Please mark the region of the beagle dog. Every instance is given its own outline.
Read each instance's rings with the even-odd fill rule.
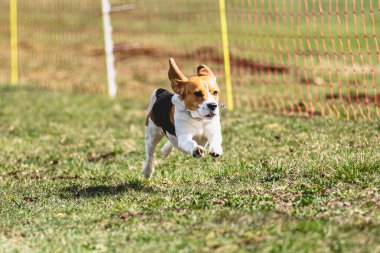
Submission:
[[[147,111],[145,139],[146,143],[146,158],[142,170],[143,175],[147,178],[151,178],[154,171],[154,152],[157,145],[165,134],[168,140],[160,152],[165,159],[175,147],[193,157],[199,157],[204,156],[208,144],[208,153],[214,157],[218,157],[222,155],[222,140],[219,111],[219,88],[216,81],[216,77],[210,69],[204,65],[197,66],[197,76],[188,78],[180,71],[173,58],[170,58],[168,76],[175,95],[164,89],[156,89],[151,95],[150,102]]]

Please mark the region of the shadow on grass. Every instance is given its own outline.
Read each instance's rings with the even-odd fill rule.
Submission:
[[[150,193],[155,193],[154,188],[150,186],[145,182],[135,179],[128,182],[122,184],[114,185],[98,185],[90,186],[83,188],[79,185],[75,185],[63,188],[60,196],[63,198],[89,198],[105,196],[116,195],[127,192],[132,191],[136,191]]]

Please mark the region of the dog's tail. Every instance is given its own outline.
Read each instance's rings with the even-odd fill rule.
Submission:
[[[155,89],[152,93],[150,99],[149,105],[147,109],[147,115],[149,114],[152,109],[155,102],[157,98],[156,95],[156,93],[158,89]]]

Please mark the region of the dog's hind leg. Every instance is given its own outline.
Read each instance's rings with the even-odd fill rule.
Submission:
[[[164,135],[164,134],[161,128],[157,127],[149,117],[147,120],[145,139],[146,143],[146,157],[144,165],[142,169],[142,174],[146,177],[144,178],[150,179],[153,174],[154,170],[154,152],[157,145],[160,141]]]
[[[167,141],[163,147],[162,146],[161,152],[162,156],[164,159],[167,158],[172,151],[174,147],[172,143],[170,142],[172,141]]]

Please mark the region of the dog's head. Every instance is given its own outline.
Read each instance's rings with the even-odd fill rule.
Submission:
[[[169,63],[170,64],[168,75],[173,90],[182,100],[189,111],[197,112],[201,117],[208,118],[212,118],[219,114],[219,93],[220,91],[216,81],[216,77],[210,69],[205,65],[201,65],[197,67],[197,76],[195,76],[188,78],[180,71],[173,58],[170,58]]]

